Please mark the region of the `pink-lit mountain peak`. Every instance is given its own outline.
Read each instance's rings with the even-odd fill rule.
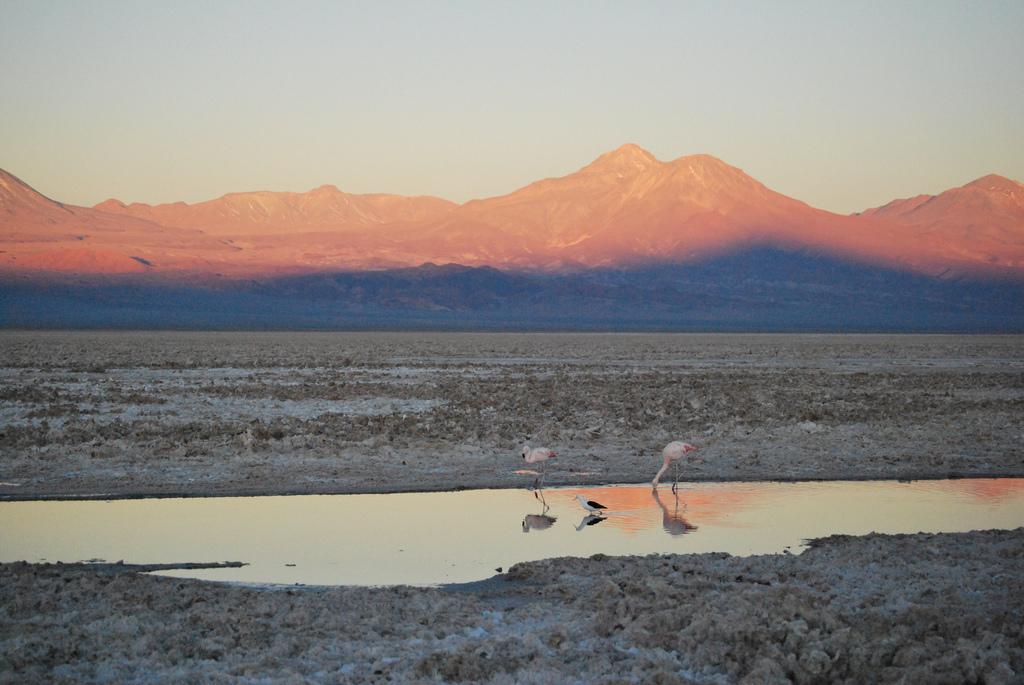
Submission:
[[[929,204],[963,205],[965,209],[978,209],[985,208],[1006,214],[1006,218],[1024,222],[1024,184],[993,174],[978,179],[960,188],[951,189],[935,197]]]
[[[632,143],[605,154],[573,174],[538,181],[505,196],[470,202],[402,237],[402,241],[416,246],[433,261],[441,260],[444,253],[457,251],[462,263],[514,263],[524,266],[557,266],[561,264],[603,265],[639,258],[676,258],[695,247],[706,249],[732,241],[748,240],[757,234],[789,236],[795,231],[811,240],[822,222],[835,216],[774,192],[741,171],[709,155],[692,155],[664,163]]]
[[[478,210],[485,206],[489,212],[501,206],[510,206],[550,199],[557,205],[569,202],[579,211],[595,210],[602,206],[609,210],[617,210],[636,203],[659,207],[686,204],[694,211],[716,211],[727,212],[748,199],[760,203],[769,198],[802,204],[774,193],[739,169],[731,166],[710,155],[701,154],[682,157],[670,162],[662,162],[635,144],[628,144],[601,156],[588,165],[569,175],[536,182],[502,197],[468,203]]]
[[[591,163],[577,173],[601,174],[606,173],[636,173],[650,170],[663,164],[654,155],[635,144],[627,143],[614,150],[603,154]]]
[[[983,236],[1010,245],[1020,246],[1024,241],[1024,185],[1016,181],[992,174],[934,196],[924,195],[906,200],[896,200],[884,206],[865,211],[862,215],[893,222],[910,227],[919,227],[932,231],[943,230],[962,237],[977,239]]]
[[[613,151],[604,154],[577,172],[563,178],[584,177],[591,177],[595,175],[612,175],[618,178],[637,177],[675,178],[679,182],[707,186],[709,182],[720,184],[724,181],[731,182],[741,181],[745,185],[760,185],[740,170],[727,164],[716,157],[706,154],[698,154],[681,157],[669,162],[662,162],[649,152],[634,144],[626,144]]]
[[[38,195],[40,194],[15,176],[3,170],[0,170],[0,203],[6,204],[13,201],[18,198],[23,198],[29,195]]]
[[[36,214],[61,216],[71,214],[70,210],[60,203],[51,200],[32,188],[14,175],[0,169],[0,208],[7,216],[30,215]]]
[[[596,185],[593,176],[598,176],[618,196],[615,201],[624,206],[636,201],[656,205],[687,205],[691,212],[713,212],[728,214],[736,208],[750,203],[771,204],[784,203],[793,207],[806,205],[773,192],[741,170],[707,154],[688,155],[668,162],[658,161],[652,154],[630,143],[602,156],[576,173],[565,178]]]
[[[990,174],[966,184],[965,188],[976,188],[980,190],[996,193],[1014,196],[1020,200],[1024,200],[1024,185],[1018,182],[996,174]]]

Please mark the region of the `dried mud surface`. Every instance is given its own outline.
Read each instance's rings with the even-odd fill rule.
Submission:
[[[528,485],[517,450],[523,441],[550,446],[560,455],[548,471],[549,485],[649,481],[665,442],[683,438],[702,447],[683,472],[687,479],[918,478],[1024,475],[1024,338],[1017,336],[849,336],[440,334],[44,333],[0,332],[0,498],[410,491]],[[129,565],[0,564],[0,683],[67,682],[375,683],[379,682],[620,683],[1024,682],[1024,529],[950,534],[826,538],[801,554],[739,558],[716,554],[554,559],[524,563],[480,584],[443,588],[245,587],[145,575]]]
[[[352,493],[522,486],[520,447],[523,441],[555,448],[559,459],[549,465],[548,485],[648,482],[659,466],[661,446],[680,438],[701,446],[682,472],[690,480],[932,478],[967,476],[1024,476],[1024,336],[902,336],[591,334],[0,332],[0,497]]]

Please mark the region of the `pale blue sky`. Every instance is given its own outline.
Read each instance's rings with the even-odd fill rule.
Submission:
[[[0,4],[0,166],[53,199],[88,206],[112,197],[128,202],[204,201],[234,191],[271,190],[303,192],[326,183],[354,193],[431,194],[459,202],[508,193],[538,179],[569,174],[622,143],[635,142],[663,161],[705,152],[743,169],[769,187],[823,209],[847,213],[925,192],[936,193],[993,172],[1024,182],[1024,1],[975,2],[386,2],[104,2],[3,0]]]

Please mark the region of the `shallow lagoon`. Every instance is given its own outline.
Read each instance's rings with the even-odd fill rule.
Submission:
[[[347,585],[436,584],[478,581],[521,561],[567,556],[724,552],[734,555],[799,552],[806,539],[837,534],[951,532],[1024,526],[1024,479],[968,479],[914,482],[680,483],[677,498],[666,483],[656,493],[647,485],[531,490],[489,490],[412,494],[150,499],[146,500],[0,502],[0,561],[73,561],[96,560],[154,563],[243,561],[243,568],[171,571],[167,575],[246,583]],[[588,516],[575,498],[576,493],[605,504],[610,510],[602,521]]]

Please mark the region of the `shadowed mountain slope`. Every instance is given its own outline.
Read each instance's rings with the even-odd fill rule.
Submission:
[[[0,275],[0,319],[6,327],[278,329],[559,330],[822,331],[1024,332],[1024,284],[937,278],[801,252],[790,252],[773,248],[751,248],[691,263],[686,269],[670,263],[628,269],[596,268],[570,273],[535,271],[504,272],[493,268],[430,264],[413,268],[292,275],[250,279],[222,279],[186,284],[154,278],[152,274],[125,274],[119,277],[82,275],[74,279],[19,279],[17,274]]]

